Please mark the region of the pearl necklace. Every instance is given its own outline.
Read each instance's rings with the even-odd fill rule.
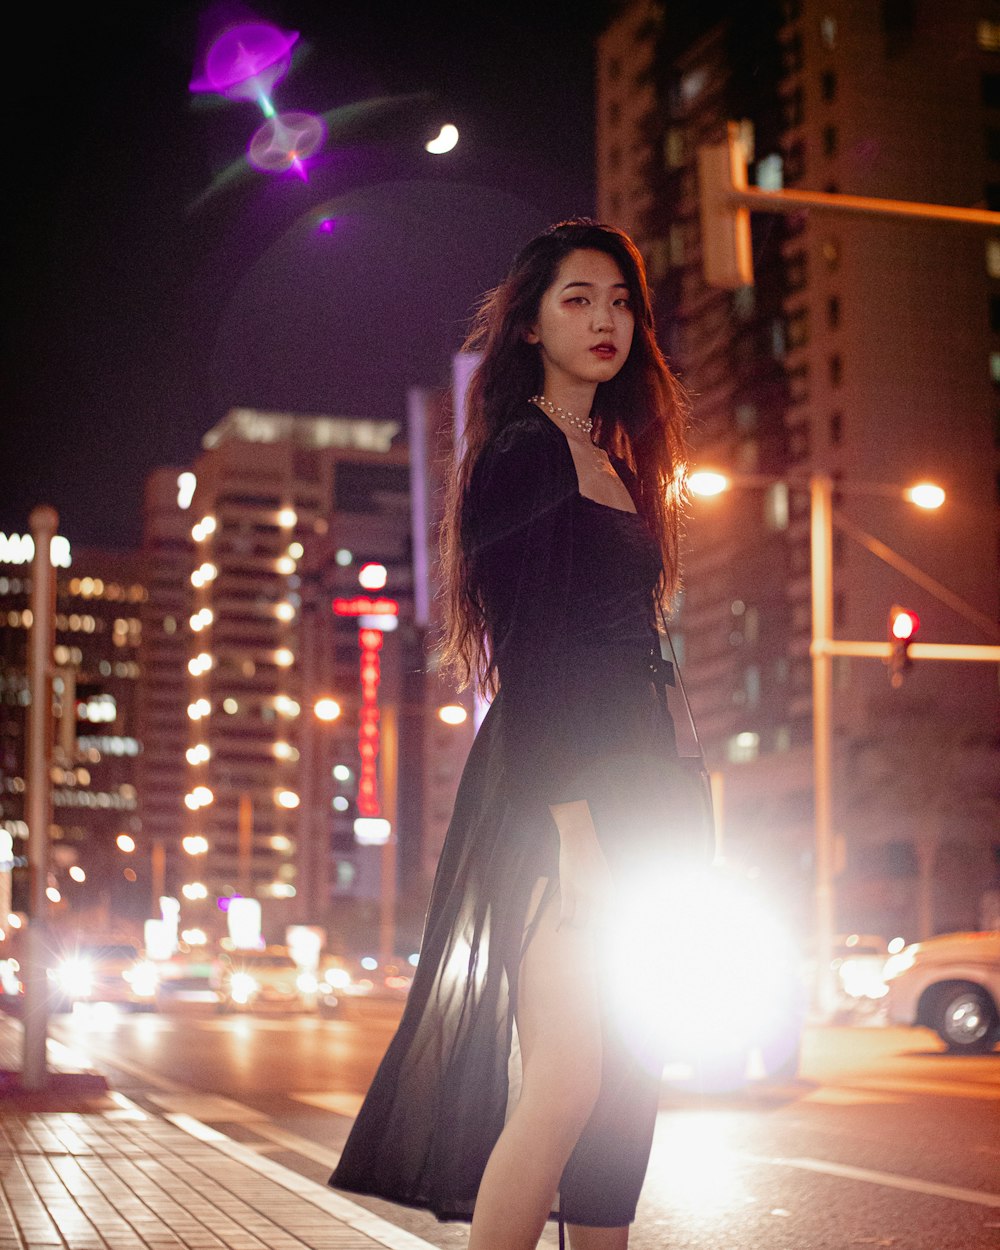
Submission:
[[[593,422],[591,418],[583,418],[575,415],[552,402],[543,395],[538,394],[531,397],[531,401],[539,406],[550,415],[559,418],[590,436],[593,428]]]

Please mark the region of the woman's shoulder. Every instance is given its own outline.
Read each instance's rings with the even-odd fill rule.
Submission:
[[[576,477],[571,455],[563,437],[547,417],[532,404],[526,402],[508,421],[490,435],[477,458],[470,480],[470,493],[474,502],[488,509],[517,506],[520,499],[541,496],[551,505],[572,494],[576,488]]]
[[[482,448],[475,467],[475,476],[483,476],[519,474],[526,469],[533,469],[535,474],[547,467],[555,469],[561,465],[566,456],[559,442],[566,442],[548,418],[529,402],[525,402],[506,422],[491,434]]]

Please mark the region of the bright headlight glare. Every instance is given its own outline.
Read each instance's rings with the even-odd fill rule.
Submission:
[[[795,964],[794,945],[767,905],[744,884],[709,872],[666,875],[652,886],[648,880],[633,882],[621,889],[607,926],[607,940],[600,975],[615,996],[616,1012],[628,1034],[634,1035],[643,1049],[650,1044],[650,1021],[654,1021],[652,1044],[659,1049],[705,1056],[720,1048],[725,1052],[751,1045],[780,1019]]]
[[[156,967],[151,961],[141,961],[122,973],[123,977],[137,996],[143,998],[151,998],[155,996],[158,987],[159,975]]]
[[[311,973],[307,973],[303,972],[298,975],[296,982],[297,987],[301,993],[307,994],[311,994],[316,992],[318,988],[317,978]]]
[[[246,1004],[259,988],[256,979],[248,973],[242,972],[234,972],[230,980],[230,991],[232,1000],[240,1004]]]
[[[881,977],[886,982],[906,972],[914,965],[916,957],[916,947],[911,945],[886,960]]]
[[[91,994],[93,987],[93,968],[89,960],[74,957],[61,961],[54,970],[54,978],[60,990],[70,998],[86,998]]]

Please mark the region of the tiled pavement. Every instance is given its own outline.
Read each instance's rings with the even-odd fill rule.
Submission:
[[[114,1093],[69,1109],[26,1110],[15,1100],[0,1100],[0,1250],[159,1250],[188,1247],[194,1250],[431,1250],[427,1243],[331,1191],[184,1115],[156,1117]],[[20,1026],[0,1014],[0,1067],[9,1067],[19,1045]],[[66,1057],[54,1046],[56,1062]]]

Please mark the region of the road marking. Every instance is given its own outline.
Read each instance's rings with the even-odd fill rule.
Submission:
[[[346,1092],[339,1093],[293,1093],[288,1095],[295,1100],[317,1108],[351,1118],[355,1118],[358,1113],[363,1102],[363,1095]]]
[[[176,1093],[149,1095],[149,1100],[167,1111],[181,1113],[203,1120],[218,1122],[250,1122],[264,1120],[268,1118],[265,1114],[239,1102],[217,1095],[201,1093],[197,1091],[182,1091]]]
[[[185,1087],[159,1075],[140,1065],[132,1063],[116,1054],[109,1054],[93,1048],[88,1043],[87,1050],[73,1050],[49,1039],[49,1045],[60,1047],[73,1057],[74,1062],[79,1066],[93,1068],[97,1066],[97,1061],[104,1065],[120,1070],[162,1091],[180,1093],[188,1092]]]
[[[929,1094],[950,1097],[995,1101],[1000,1099],[1000,1084],[992,1083],[955,1082],[913,1079],[887,1079],[860,1079],[851,1083],[847,1088],[869,1089],[876,1091]]]
[[[272,1149],[276,1146],[316,1161],[333,1170],[340,1161],[340,1152],[285,1130],[269,1122],[251,1124],[253,1132],[267,1139],[272,1145],[266,1146],[262,1143],[263,1148]]]
[[[902,1095],[889,1093],[881,1094],[876,1090],[866,1091],[833,1087],[819,1088],[804,1097],[801,1101],[806,1103],[851,1106],[856,1105],[905,1104],[908,1100]]]
[[[745,1156],[755,1162],[766,1163],[778,1166],[795,1168],[940,1197],[992,1207],[1000,1208],[1000,1194],[961,1188],[899,1175],[864,1169],[815,1159]]]
[[[186,1115],[168,1114],[164,1117],[186,1132],[285,1188],[390,1250],[438,1250],[431,1244],[375,1215],[364,1208],[334,1192],[237,1142]]]

